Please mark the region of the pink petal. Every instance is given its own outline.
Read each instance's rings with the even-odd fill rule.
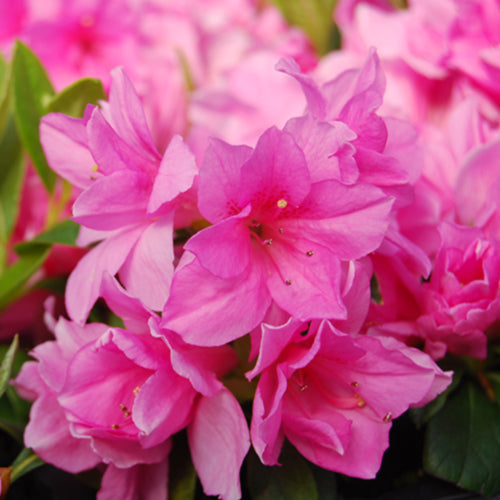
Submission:
[[[309,76],[303,73],[295,60],[290,57],[286,57],[279,60],[279,61],[276,65],[276,69],[289,75],[296,79],[299,82],[306,97],[309,110],[316,116],[324,119],[326,107],[326,101],[324,97],[321,93],[315,81]]]
[[[199,232],[189,239],[183,248],[196,255],[201,265],[210,272],[216,276],[224,279],[234,277],[242,273],[249,264],[251,251],[250,238],[250,233],[243,219],[249,215],[251,206],[248,206],[238,214],[205,229]]]
[[[300,242],[301,248],[289,244],[285,241],[276,240],[270,247],[270,253],[274,267],[267,277],[267,284],[270,294],[279,306],[296,318],[303,321],[322,317],[344,319],[346,315],[346,310],[341,298],[340,291],[341,270],[339,259],[331,255],[324,247],[308,242]],[[312,252],[312,256],[308,256],[308,252]]]
[[[283,198],[290,206],[299,206],[310,191],[310,174],[302,151],[295,142],[292,136],[273,127],[265,131],[261,136],[253,153],[241,169],[241,192],[239,200],[240,207],[251,203],[254,210],[261,211],[267,216],[272,215],[265,212],[269,203],[274,204]]]
[[[205,153],[203,162],[200,168],[199,185],[199,209],[203,216],[213,224],[229,216],[234,215],[240,211],[238,203],[240,195],[240,170],[242,165],[251,155],[252,149],[246,146],[232,146],[220,140],[212,139]]]
[[[286,125],[284,130],[292,134],[298,145],[303,151],[306,159],[311,177],[313,183],[328,179],[334,179],[349,183],[356,181],[359,176],[358,168],[353,155],[357,152],[351,142],[357,138],[356,134],[342,122],[331,122],[319,121],[309,114],[302,117],[289,120]]]
[[[164,203],[171,201],[181,193],[186,191],[192,186],[194,178],[197,175],[198,171],[194,156],[185,144],[180,136],[175,135],[172,139],[164,155],[155,178],[147,209],[148,213],[153,213]]]
[[[158,463],[148,464],[139,464],[129,468],[118,468],[111,464],[107,468],[103,476],[100,489],[96,496],[97,500],[116,500],[118,497],[121,500],[154,500],[166,499],[168,494],[167,486],[168,476],[168,460],[166,459]]]
[[[65,179],[80,188],[85,188],[92,184],[92,179],[96,177],[93,168],[95,161],[88,148],[88,143],[85,120],[73,118],[59,113],[52,113],[42,118],[40,128],[40,139],[50,167]]]
[[[55,394],[47,394],[35,400],[30,413],[30,421],[25,429],[24,440],[26,446],[32,448],[43,460],[71,473],[77,473],[94,467],[101,461],[100,457],[93,452],[88,438],[78,439],[70,435],[69,426],[63,410],[58,403]]]
[[[278,464],[278,460],[284,440],[284,434],[281,426],[282,420],[282,415],[283,397],[287,389],[287,379],[281,370],[265,370],[259,381],[255,395],[253,405],[251,427],[251,435],[253,447],[263,463],[266,465],[274,465]]]
[[[115,278],[108,274],[104,273],[101,284],[100,294],[104,299],[109,307],[116,315],[122,319],[127,330],[138,333],[147,330],[147,324],[152,312],[146,309],[140,300],[134,297],[121,287]]]
[[[95,160],[101,172],[107,175],[120,170],[142,171],[152,176],[156,174],[161,158],[158,153],[152,154],[146,149],[135,149],[124,137],[120,136],[105,118],[101,109],[97,108],[93,112],[92,116],[87,125],[88,141],[89,147]]]
[[[174,270],[173,265],[174,256],[173,241],[173,213],[169,213],[146,225],[144,232],[138,236],[136,243],[128,255],[119,273],[120,278],[127,289],[130,293],[141,300],[143,304],[152,310],[158,311],[162,310],[167,299]]]
[[[240,480],[239,479],[241,466],[250,446],[250,440],[248,428],[243,412],[239,404],[231,393],[224,389],[211,398],[202,398],[199,403],[193,420],[188,428],[188,438],[192,459],[206,495],[217,495],[224,500],[238,500],[241,496]]]
[[[283,229],[283,234],[302,241],[307,240],[326,247],[335,255],[342,260],[350,260],[362,257],[377,249],[381,243],[388,225],[388,215],[394,202],[375,187],[361,184],[347,186],[333,180],[312,184],[310,196],[304,202],[302,212],[296,217],[280,220],[279,224]]]
[[[149,178],[143,173],[124,170],[98,179],[85,191],[78,197],[73,206],[73,219],[80,224],[99,230],[112,230],[142,221],[145,217],[145,207],[150,188]]]
[[[166,366],[164,369],[160,369],[145,382],[135,400],[132,410],[134,423],[146,434],[141,440],[141,445],[147,448],[161,443],[186,426],[191,416],[196,394],[188,380],[177,375],[170,367]]]
[[[104,273],[114,276],[118,271],[143,230],[143,227],[124,232],[108,240],[101,243],[82,258],[78,263],[68,280],[66,290],[66,306],[69,316],[75,321],[84,323],[92,307],[99,296]]]
[[[109,107],[105,108],[106,117],[110,122],[113,127],[124,140],[128,144],[147,155],[153,161],[159,159],[159,154],[156,149],[148,127],[146,119],[141,102],[131,82],[124,72],[122,68],[117,68],[111,71],[112,79],[112,83],[109,96]]]
[[[263,318],[271,302],[271,297],[263,285],[263,270],[258,266],[248,266],[245,272],[233,278],[221,279],[206,271],[191,254],[185,254],[183,265],[177,269],[172,282],[171,293],[164,309],[162,326],[179,333],[186,342],[207,346],[222,345],[243,335],[252,330]]]

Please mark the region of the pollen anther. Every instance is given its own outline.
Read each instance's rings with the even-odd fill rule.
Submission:
[[[286,279],[288,280],[285,280],[285,284],[288,286],[292,285],[292,281],[290,279]]]
[[[278,208],[283,209],[287,207],[288,203],[285,199],[281,199],[277,201],[277,204]]]
[[[310,251],[307,252],[306,255],[309,256],[309,257],[314,255],[314,252],[310,250]]]
[[[366,404],[366,403],[362,397],[358,394],[357,393],[353,396],[358,400],[357,405],[360,408],[365,406]]]
[[[134,396],[137,396],[139,393],[141,389],[141,387],[137,386],[136,386],[133,391]]]
[[[392,418],[392,414],[393,413],[389,412],[384,416],[383,421],[385,422],[389,422]]]

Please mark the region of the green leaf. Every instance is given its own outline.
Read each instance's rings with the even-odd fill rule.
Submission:
[[[482,389],[472,382],[467,382],[449,397],[444,407],[429,423],[425,439],[424,456],[424,466],[429,473],[455,483],[461,487],[478,492],[483,495],[490,496],[500,490],[500,476],[499,472],[500,456],[500,406],[490,401]]]
[[[320,55],[324,55],[334,49],[340,47],[340,39],[338,31],[332,19],[333,13],[337,0],[272,0],[275,5],[281,10],[285,18],[291,23],[301,28],[308,36],[312,44]]]
[[[250,450],[247,460],[247,482],[252,500],[318,500],[318,492],[314,476],[308,463],[290,444],[286,443],[281,454],[280,459],[281,466],[268,467],[262,464],[254,452]]]
[[[4,394],[8,386],[9,380],[10,382],[12,372],[13,364],[16,353],[19,346],[19,338],[16,333],[11,344],[7,350],[0,365],[0,398]]]
[[[55,183],[56,175],[49,167],[42,148],[39,137],[39,126],[41,117],[45,114],[47,105],[54,93],[52,86],[41,64],[35,54],[26,46],[17,41],[15,48],[13,60],[13,78],[12,85],[14,112],[16,122],[22,141],[30,156],[36,169],[48,191],[52,191]]]
[[[11,68],[7,63],[2,55],[0,53],[0,136],[3,134],[4,128],[6,124],[10,105],[10,90]]]
[[[21,398],[17,393],[14,387],[9,385],[6,389],[5,395],[0,400],[0,428],[12,436],[16,440],[21,443],[23,442],[23,437],[24,429],[28,422],[31,403],[28,401]]]
[[[7,260],[7,246],[17,218],[20,204],[20,196],[25,166],[23,159],[21,145],[12,119],[5,129],[5,133],[0,142],[0,272],[1,274]]]
[[[34,247],[38,247],[42,245],[49,247],[55,244],[61,244],[71,246],[76,246],[76,240],[79,230],[79,225],[71,220],[66,220],[54,226],[50,229],[40,234],[31,240],[19,244],[14,247],[16,251],[20,256],[30,251]]]
[[[0,277],[0,310],[20,296],[22,293],[22,288],[28,280],[41,266],[47,257],[50,250],[48,246],[40,244],[31,246],[29,250],[24,251],[20,259],[14,264],[6,269]]]
[[[38,467],[44,465],[45,463],[42,459],[35,454],[30,448],[24,448],[19,454],[16,458],[12,465],[11,483],[15,481],[24,475]]]
[[[101,81],[97,79],[89,78],[85,78],[77,81],[60,92],[49,100],[47,107],[47,112],[60,112],[70,116],[78,118],[83,116],[87,104],[97,104],[99,100],[105,100],[106,96]]]

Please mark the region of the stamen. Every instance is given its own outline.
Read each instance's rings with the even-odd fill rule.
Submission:
[[[125,405],[121,404],[120,405],[120,409],[122,412],[124,417],[127,418],[131,416],[131,413]]]
[[[297,371],[292,375],[291,380],[292,380],[298,385],[299,389],[301,392],[307,389],[308,387],[304,380],[304,373],[300,371]]]
[[[393,413],[389,412],[384,416],[383,421],[385,422],[389,422],[392,418],[392,414]]]
[[[281,199],[277,201],[277,204],[278,208],[282,209],[286,208],[288,204],[286,200],[285,199]]]
[[[99,165],[95,164],[91,167],[92,172],[97,172],[99,167],[97,166]]]
[[[355,381],[353,381],[352,383],[351,381],[351,386],[353,387],[357,387],[359,386],[359,382]]]
[[[357,404],[357,406],[361,408],[365,406],[366,404],[366,403],[362,397],[357,393],[355,393],[354,396],[358,401]]]
[[[263,240],[265,241],[263,243],[267,245],[271,245],[273,242],[272,238],[271,238],[267,240]]]
[[[285,284],[288,286],[291,286],[292,285],[292,281],[290,279],[286,279],[288,280],[285,280]]]
[[[112,424],[111,427],[114,431],[115,430],[119,429],[119,425],[115,424]]]
[[[137,396],[139,393],[141,389],[141,387],[137,386],[136,386],[133,391],[134,396]]]
[[[314,255],[314,252],[310,250],[310,251],[307,252],[306,255],[309,256],[309,257]]]
[[[279,230],[280,234],[283,234],[284,233],[284,229],[280,227]]]

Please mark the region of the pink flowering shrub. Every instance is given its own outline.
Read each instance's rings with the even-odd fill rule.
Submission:
[[[494,464],[498,463],[500,297],[497,38],[495,2],[414,0],[403,10],[384,0],[340,1],[334,15],[342,34],[342,48],[320,57],[305,33],[289,25],[277,6],[251,0],[111,1],[104,5],[94,1],[14,2],[10,10],[0,1],[0,48],[13,62],[0,60],[0,241],[0,335],[11,335],[14,325],[24,325],[33,332],[44,300],[44,323],[55,339],[32,337],[33,348],[17,374],[16,336],[0,369],[0,424],[8,426],[6,400],[14,413],[25,407],[16,394],[32,403],[22,440],[37,455],[14,461],[14,480],[38,459],[72,474],[83,473],[94,482],[98,499],[163,499],[183,492],[192,500],[208,495],[230,500],[275,495],[277,488],[294,498],[315,498],[356,484],[343,476],[379,482],[422,477],[422,470],[482,494],[494,494],[500,487]],[[406,425],[414,436],[401,444],[414,458],[411,471],[387,472],[385,450],[399,444],[398,432]],[[294,6],[309,33],[321,25],[302,1]],[[95,80],[82,80],[55,94],[35,53],[58,89],[85,75],[103,79],[107,100]],[[64,290],[64,310],[49,294]],[[35,166],[25,174],[24,147]],[[291,7],[275,2],[293,20]],[[20,425],[5,428],[14,437]]]

